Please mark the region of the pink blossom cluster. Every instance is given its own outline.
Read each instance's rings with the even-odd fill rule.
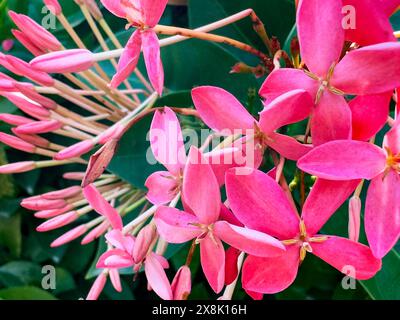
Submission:
[[[133,107],[120,108],[129,97],[119,87],[135,70],[142,51],[152,91],[161,96],[164,88],[164,75],[157,32],[163,29],[158,24],[167,4],[167,0],[101,0],[102,4],[113,14],[128,21],[128,28],[134,27],[135,31],[121,53],[115,74],[106,85],[93,74],[99,56],[84,48],[65,50],[55,37],[28,17],[11,12],[11,17],[20,30],[13,34],[36,57],[29,64],[11,55],[0,54],[0,64],[16,75],[23,75],[37,85],[55,90],[63,97],[92,112],[99,120],[104,112],[113,125],[105,126],[102,122],[85,120],[41,93],[31,82],[19,82],[4,74],[0,74],[0,92],[28,116],[1,114],[0,119],[14,126],[12,135],[0,133],[0,141],[18,150],[50,157],[56,160],[22,162],[1,166],[0,173],[15,173],[62,164],[80,163],[88,167],[86,172],[72,172],[64,176],[68,179],[83,181],[82,185],[23,199],[22,206],[35,211],[35,216],[47,220],[38,227],[38,232],[48,231],[65,226],[94,210],[101,215],[92,221],[79,225],[54,241],[53,246],[62,245],[86,234],[81,243],[86,244],[104,235],[108,246],[97,262],[100,273],[88,295],[89,299],[98,298],[109,275],[115,290],[122,291],[119,270],[129,268],[138,273],[143,267],[150,289],[163,299],[187,299],[191,290],[191,261],[195,248],[199,245],[202,270],[211,288],[218,294],[226,288],[220,299],[229,299],[236,282],[240,280],[245,291],[255,299],[283,291],[295,281],[300,264],[310,252],[344,274],[351,267],[357,280],[371,279],[382,267],[382,259],[397,243],[400,233],[400,133],[399,108],[391,117],[390,106],[392,100],[397,104],[397,92],[400,87],[400,45],[395,38],[389,17],[399,5],[400,1],[318,0],[300,0],[297,5],[298,63],[281,67],[278,51],[270,58],[275,66],[266,78],[259,91],[264,108],[255,119],[234,95],[221,88],[210,86],[195,87],[191,92],[195,110],[182,112],[172,107],[146,109],[154,95],[150,93],[141,98],[134,90]],[[147,177],[145,195],[116,176],[104,172],[115,153],[117,143],[132,123],[148,112],[154,112],[149,134],[152,154],[166,168]],[[217,136],[232,131],[239,134],[227,136],[223,143],[207,153],[206,145],[185,147],[181,126],[176,113],[198,116]],[[64,74],[81,73],[115,99],[116,104],[107,105],[111,100],[89,100],[48,74]],[[192,243],[187,260],[170,282],[165,270],[169,265],[164,256],[166,245]],[[349,238],[325,234],[320,230],[349,198]],[[293,161],[303,176],[301,204],[295,200],[285,176],[284,168],[286,161]],[[357,15],[357,29],[343,28],[343,6],[353,6]],[[144,201],[149,203],[137,218],[124,225],[123,218],[128,207]],[[58,146],[39,135],[53,133],[77,139],[72,146]],[[289,136],[281,129],[308,120],[307,130],[303,136]],[[63,13],[58,1],[45,1],[58,17]],[[264,159],[270,156],[275,166],[267,172],[260,170]],[[225,161],[236,153],[251,160],[243,163]],[[309,193],[304,184],[304,174],[316,177]],[[369,245],[358,242],[362,220]],[[87,161],[81,158],[97,145],[103,146]],[[125,206],[116,203],[126,195],[135,199]],[[361,204],[360,193],[369,183],[365,203]],[[375,140],[379,133],[385,134],[382,146],[376,145]],[[93,8],[93,1],[83,1],[81,5]],[[369,20],[374,19],[376,27],[371,30]],[[27,38],[28,29],[35,36]],[[361,220],[362,205],[366,208]],[[180,200],[182,210],[176,208]]]

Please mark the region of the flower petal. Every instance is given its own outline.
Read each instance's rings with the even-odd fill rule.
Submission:
[[[315,148],[299,160],[297,164],[300,169],[310,174],[330,180],[372,179],[384,170],[386,163],[386,155],[382,149],[369,143],[365,142],[346,140],[337,140],[322,145]]]
[[[222,243],[219,239],[215,237],[211,238],[210,234],[206,234],[208,235],[200,241],[200,249],[201,263],[203,271],[211,287],[215,293],[219,293],[222,289],[224,285],[225,279],[225,255],[224,248]]]
[[[100,0],[104,7],[113,14],[121,18],[126,18],[126,14],[125,10],[121,4],[121,0]]]
[[[311,120],[311,132],[313,144],[316,146],[326,142],[334,140],[347,139],[351,139],[351,111],[345,99],[341,96],[333,94],[327,91],[325,91],[322,96],[319,103],[316,107]]]
[[[153,27],[158,23],[161,18],[166,7],[168,2],[168,0],[140,0],[140,4],[144,17],[144,21],[149,27]]]
[[[226,188],[229,205],[236,217],[248,228],[260,231],[283,240],[292,238],[298,233],[299,227],[299,218],[293,210],[284,192],[276,182],[266,174],[257,170],[249,170],[248,174],[238,175],[235,174],[235,169],[230,169],[226,175]]]
[[[153,154],[157,160],[161,163],[175,176],[179,176],[186,162],[186,155],[180,123],[175,113],[170,108],[166,107],[164,109],[156,111],[151,124],[150,133],[150,142]]]
[[[394,156],[395,155],[400,153],[400,120],[396,120],[395,124],[393,126],[389,132],[385,135],[384,142],[384,146],[390,149]]]
[[[331,85],[341,90],[347,94],[360,95],[369,95],[382,93],[390,91],[400,86],[400,43],[394,42],[385,43],[369,46],[349,52],[340,62],[336,67],[331,81]]]
[[[333,181],[321,179],[317,179],[303,207],[302,214],[302,218],[306,226],[308,234],[312,235],[316,234],[329,219],[351,195],[361,180],[339,181]]]
[[[157,227],[157,231],[163,239],[170,243],[183,243],[188,241],[199,236],[202,232],[199,228],[194,225],[200,223],[196,216],[177,209],[163,206],[158,208],[154,218]]]
[[[251,291],[268,294],[274,294],[283,291],[293,283],[297,275],[299,264],[299,248],[296,246],[289,246],[284,254],[278,257],[268,258],[263,258],[252,256],[248,256],[244,263],[242,271],[242,282],[243,288],[247,291]]]
[[[192,97],[194,104],[202,119],[210,128],[216,131],[223,131],[228,129],[232,131],[242,129],[253,129],[255,120],[237,99],[232,94],[221,88],[210,86],[201,86],[192,90]]]
[[[160,171],[152,174],[146,179],[145,185],[148,190],[146,197],[152,204],[156,205],[160,205],[168,203],[173,200],[176,196],[178,191],[178,184],[175,177],[171,175],[168,171]]]
[[[248,254],[263,257],[271,257],[278,256],[284,253],[285,248],[280,241],[264,233],[257,231],[233,225],[225,221],[219,221],[214,224],[214,234],[218,236],[221,240],[234,247]]]
[[[182,191],[185,202],[193,211],[202,224],[209,224],[215,222],[218,218],[221,206],[221,196],[218,182],[210,165],[198,149],[192,146],[189,152],[188,161],[184,170]]]
[[[307,153],[313,149],[312,145],[302,144],[292,137],[276,133],[273,133],[269,135],[270,140],[267,141],[268,146],[278,152],[282,156],[290,160],[296,161],[300,158],[307,154]]]
[[[298,34],[302,59],[308,67],[310,71],[319,76],[325,76],[333,63],[338,61],[344,44],[344,31],[342,27],[342,1],[312,0],[302,0],[299,5],[297,15]]]
[[[136,67],[140,56],[142,44],[142,39],[140,31],[136,30],[132,35],[128,41],[120,58],[118,63],[117,72],[112,79],[110,86],[116,88],[125,80],[129,77]]]
[[[148,75],[151,83],[153,87],[161,97],[163,91],[164,83],[164,72],[163,65],[161,60],[160,47],[158,37],[156,33],[152,30],[148,30],[141,33],[143,44],[142,46],[143,50],[144,59]],[[145,1],[148,2],[155,2],[153,1]]]
[[[164,300],[172,300],[173,296],[170,284],[164,270],[159,261],[156,257],[156,254],[152,252],[147,257],[145,261],[145,273],[149,284],[154,291],[158,296]]]
[[[391,169],[386,175],[382,174],[372,180],[368,190],[365,212],[365,229],[367,236],[368,242],[375,257],[382,258],[393,248],[400,236],[400,178],[398,173]]]
[[[259,126],[264,133],[268,134],[286,125],[301,121],[308,117],[314,104],[310,94],[304,90],[294,90],[283,94],[268,104],[260,114]]]
[[[95,186],[91,184],[84,188],[83,191],[85,197],[89,203],[92,208],[98,213],[106,217],[109,221],[113,228],[116,229],[121,230],[123,226],[122,219],[117,210],[110,205],[110,204],[102,195],[96,188]]]
[[[349,104],[352,114],[352,135],[354,140],[367,141],[379,132],[383,128],[387,121],[392,93],[391,92],[378,95],[359,96],[350,101]]]
[[[319,243],[316,242],[312,243],[312,249],[314,254],[335,268],[344,273],[349,272],[349,275],[352,275],[359,280],[365,280],[374,276],[381,268],[381,260],[375,258],[372,253],[369,247],[366,246],[357,242],[354,242],[348,239],[334,236],[330,236],[326,241]],[[349,271],[349,270],[355,272],[352,274]]]
[[[265,99],[264,103],[268,104],[281,95],[290,91],[297,89],[302,89],[307,91],[313,97],[315,97],[318,89],[318,82],[305,74],[302,70],[295,69],[282,68],[273,71],[266,79],[262,85],[258,95]]]

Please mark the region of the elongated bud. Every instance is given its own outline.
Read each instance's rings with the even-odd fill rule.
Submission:
[[[153,241],[157,234],[156,231],[154,224],[150,224],[142,228],[137,237],[133,248],[133,252],[132,256],[136,264],[142,261],[143,261],[147,254]]]
[[[22,125],[27,124],[31,122],[33,122],[33,120],[22,116],[10,114],[0,114],[0,120],[3,121],[8,124],[13,125],[19,126]]]
[[[65,149],[59,152],[54,158],[57,160],[61,160],[70,159],[76,157],[78,157],[88,152],[93,149],[94,145],[92,141],[90,140],[84,140]]]
[[[360,231],[360,224],[361,206],[362,208],[361,200],[358,196],[354,196],[350,199],[349,204],[349,218],[348,227],[349,239],[358,243]]]
[[[35,163],[34,161],[25,161],[21,162],[18,162],[1,166],[0,167],[0,174],[4,174],[19,173],[27,172],[35,169],[36,168]]]
[[[121,284],[120,277],[118,270],[119,269],[110,269],[109,272],[110,279],[112,284],[114,288],[117,292],[122,292],[122,288]]]
[[[57,106],[56,102],[40,94],[35,90],[33,85],[29,83],[19,82],[15,82],[15,87],[24,95],[28,98],[48,109],[49,109],[53,110],[57,108]]]
[[[11,81],[16,81],[13,78],[1,72],[0,73],[0,79],[10,80]],[[0,54],[0,65],[3,61],[4,62],[5,59],[5,55],[1,53]]]
[[[84,172],[70,172],[63,174],[63,178],[67,180],[80,181],[84,178],[85,174]]]
[[[76,239],[86,232],[87,228],[85,224],[80,226],[76,227],[59,237],[50,244],[50,247],[55,248],[53,247],[58,247],[65,244],[70,242]]]
[[[117,140],[113,139],[109,141],[94,154],[90,158],[86,173],[84,178],[82,182],[82,187],[85,187],[93,182],[102,175],[104,171],[107,167],[112,159],[115,153],[117,145]]]
[[[29,101],[22,96],[10,93],[4,93],[3,96],[5,97],[22,111],[31,116],[35,118],[40,119],[48,118],[50,115],[50,111],[44,108],[40,105]]]
[[[22,32],[18,30],[12,29],[14,30],[11,30],[14,36],[30,53],[35,56],[39,56],[46,53],[46,51],[36,46],[27,35]]]
[[[104,221],[96,227],[94,228],[82,239],[81,244],[84,245],[85,245],[95,240],[104,234],[110,226],[108,221]]]
[[[34,215],[37,218],[44,219],[48,219],[53,218],[69,211],[73,209],[73,208],[70,204],[58,209],[53,209],[37,211]]]
[[[123,133],[125,129],[125,127],[124,126],[120,124],[116,124],[109,128],[105,131],[99,135],[98,139],[98,143],[102,145],[112,139],[119,139]]]
[[[40,134],[52,132],[62,128],[63,124],[57,120],[46,120],[42,121],[39,121],[33,122],[19,126],[15,129],[16,132],[24,134]]]
[[[16,136],[25,141],[36,146],[47,149],[51,143],[46,139],[37,135],[22,134],[17,132],[16,133],[16,128],[13,128],[12,131]]]
[[[39,198],[33,197],[35,198],[27,198],[23,200],[22,199],[21,206],[23,207],[30,210],[43,210],[58,209],[63,207],[67,204],[64,199],[49,200],[38,197]]]
[[[81,193],[82,191],[81,187],[77,186],[74,186],[63,189],[46,193],[41,195],[42,198],[49,200],[53,200],[70,198],[75,196]]]
[[[32,41],[38,47],[45,50],[54,51],[60,50],[62,47],[61,43],[58,41],[56,37],[28,16],[22,14],[18,14],[10,10],[9,12],[9,16],[22,32],[29,35]]]
[[[43,0],[43,1],[51,13],[57,16],[62,13],[62,9],[58,1],[59,0]]]
[[[12,50],[12,47],[13,49],[15,42],[14,44],[14,40],[10,39],[7,39],[2,42],[2,47],[3,51],[7,52],[11,50]]]
[[[26,152],[30,153],[34,153],[36,148],[35,146],[29,143],[24,141],[17,137],[0,132],[0,142],[1,142],[15,149]]]
[[[107,280],[107,278],[106,274],[102,272],[96,279],[86,298],[86,300],[97,300],[103,290]]]
[[[62,51],[49,53],[38,57],[34,59],[30,62],[30,65],[37,70],[49,73],[69,73],[85,71],[89,69],[94,63],[94,58],[93,54],[89,50],[81,49],[71,49]]]
[[[59,228],[60,228],[76,220],[79,216],[76,211],[73,211],[66,213],[51,219],[43,223],[35,229],[39,232],[45,232]]]
[[[191,289],[191,273],[190,268],[186,266],[182,266],[178,271],[173,280],[171,286],[172,291],[174,300],[187,300],[188,296],[190,295]]]
[[[37,83],[41,84],[41,85],[50,87],[54,85],[54,79],[46,73],[35,69],[28,63],[20,59],[10,55],[4,56],[5,60],[8,65],[8,69],[14,73],[18,75],[26,77]],[[7,66],[3,64],[3,66],[7,68]]]
[[[0,91],[9,92],[16,92],[15,81],[4,79],[0,79]]]

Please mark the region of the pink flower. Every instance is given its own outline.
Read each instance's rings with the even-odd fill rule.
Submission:
[[[7,52],[11,50],[14,46],[14,40],[10,39],[5,39],[7,40],[2,41],[2,47],[3,51]]]
[[[222,132],[228,129],[232,135],[236,131],[240,130],[244,133],[248,130],[253,130],[254,140],[264,148],[269,147],[277,151],[284,157],[292,160],[296,160],[311,150],[311,146],[301,144],[293,138],[274,132],[281,127],[303,120],[309,116],[313,104],[310,96],[305,90],[296,90],[288,92],[279,97],[269,104],[260,114],[260,120],[258,121],[252,116],[232,94],[220,88],[208,86],[204,86],[192,89],[192,96],[195,106],[204,122],[212,129],[218,132]]]
[[[302,59],[309,71],[283,68],[272,72],[263,85],[259,94],[266,99],[266,103],[269,103],[275,98],[285,92],[299,88],[307,90],[316,99],[316,107],[313,112],[311,124],[311,132],[314,146],[333,140],[351,138],[351,112],[343,94],[362,95],[373,95],[388,92],[399,86],[400,82],[400,45],[395,42],[387,42],[369,46],[348,52],[339,62],[345,37],[345,33],[341,23],[343,17],[341,12],[343,4],[340,0],[325,1],[321,0],[300,1],[297,15],[298,31]]]
[[[276,257],[258,257],[254,255],[248,256],[244,263],[242,271],[242,284],[245,289],[253,292],[273,294],[285,289],[295,280],[300,263],[304,259],[307,252],[311,252],[340,271],[347,266],[354,268],[356,279],[368,279],[375,275],[381,268],[381,261],[375,258],[368,247],[344,238],[333,236],[319,235],[318,232],[328,219],[340,206],[355,188],[359,181],[353,181],[342,183],[318,180],[312,190],[304,206],[301,218],[294,210],[283,191],[277,183],[265,173],[249,168],[249,175],[235,175],[234,169],[228,172],[226,178],[227,197],[231,208],[236,217],[248,228],[272,235],[282,241],[286,246],[286,251],[283,255]]]
[[[365,228],[368,240],[372,251],[376,257],[381,258],[386,255],[398,240],[400,233],[400,146],[400,121],[386,134],[383,149],[365,142],[351,141],[334,141],[321,145],[299,160],[298,167],[304,171],[326,179],[336,180],[367,179],[371,180],[367,196],[365,212]]]
[[[225,253],[221,240],[241,250],[257,256],[274,256],[281,255],[284,249],[280,242],[266,234],[233,225],[225,221],[218,221],[221,208],[221,197],[218,183],[209,164],[197,148],[192,147],[189,153],[189,159],[184,171],[182,195],[185,203],[186,211],[182,211],[169,207],[159,207],[154,218],[160,236],[170,243],[183,243],[195,238],[200,244],[201,262],[204,273],[213,290],[217,293],[222,290],[225,280]]]
[[[160,53],[160,48],[157,35],[152,29],[159,21],[164,11],[168,1],[166,0],[126,0],[122,1],[110,0],[100,0],[105,7],[116,16],[127,19],[129,24],[137,28],[129,40],[119,61],[117,72],[111,83],[111,87],[117,87],[131,74],[136,67],[140,54],[143,49],[144,58],[150,81],[160,96],[163,90],[164,80],[164,73]]]
[[[189,267],[185,265],[180,268],[179,269],[175,276],[171,285],[171,287],[173,294],[173,299],[176,300],[186,300],[189,295],[191,291],[191,272]]]

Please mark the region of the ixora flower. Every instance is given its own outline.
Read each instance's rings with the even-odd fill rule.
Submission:
[[[186,152],[180,124],[176,115],[170,108],[166,107],[161,110],[157,110],[154,115],[149,133],[150,135],[150,142],[152,151],[157,161],[164,165],[168,171],[158,171],[150,175],[146,180],[145,185],[148,189],[147,198],[150,202],[156,205],[160,205],[170,202],[181,191],[184,167],[187,161]],[[204,154],[214,173],[220,185],[224,183],[226,169],[243,166],[242,159],[239,155],[239,149],[230,147],[210,151]]]
[[[294,90],[286,93],[278,97],[266,107],[260,114],[260,121],[256,120],[233,95],[221,88],[209,86],[205,86],[192,89],[192,96],[195,106],[199,113],[202,119],[209,127],[218,132],[223,132],[228,129],[232,133],[236,133],[239,129],[244,133],[252,130],[252,136],[247,138],[256,141],[263,149],[270,147],[282,155],[282,156],[291,160],[296,160],[311,150],[312,146],[302,144],[293,138],[285,135],[280,134],[275,131],[283,126],[303,120],[309,116],[313,103],[309,94],[304,90]]]
[[[347,94],[356,95],[374,95],[392,91],[400,85],[400,44],[393,42],[381,43],[350,51],[340,60],[345,37],[345,33],[342,24],[342,0],[325,1],[320,0],[300,1],[297,17],[298,33],[302,59],[307,68],[303,70],[283,68],[272,72],[261,87],[260,94],[269,103],[275,98],[288,91],[301,88],[308,91],[315,98],[316,106],[311,117],[311,133],[314,146],[333,140],[344,139],[351,139],[352,119],[351,111],[343,95]]]
[[[141,50],[143,50],[144,59],[149,78],[155,90],[161,95],[163,90],[164,82],[164,73],[160,53],[160,47],[157,35],[152,29],[159,21],[164,11],[168,1],[164,0],[100,0],[105,7],[116,16],[127,19],[130,25],[137,28],[129,40],[119,61],[117,73],[112,79],[111,86],[116,87],[129,77],[135,68],[138,62]]]
[[[238,249],[256,256],[267,257],[282,255],[284,247],[278,240],[264,233],[236,226],[224,221],[218,221],[221,210],[221,198],[219,185],[210,166],[197,148],[192,147],[189,153],[188,163],[185,167],[184,174],[182,195],[186,209],[185,211],[163,206],[156,210],[155,221],[159,235],[169,243],[183,243],[195,238],[200,245],[201,263],[205,275],[212,289],[218,294],[222,289],[225,281],[225,252],[221,240]]]
[[[369,244],[375,256],[381,258],[386,255],[399,239],[400,229],[400,121],[386,134],[382,149],[367,142],[351,141],[334,141],[321,145],[299,160],[298,167],[306,172],[326,179],[337,180],[364,179],[370,179],[371,183],[368,190],[365,212],[365,228]]]
[[[365,245],[340,237],[318,234],[318,232],[328,219],[347,198],[350,190],[356,186],[358,181],[346,182],[347,185],[329,182],[322,180],[317,182],[304,205],[301,218],[296,212],[279,185],[265,173],[249,168],[249,175],[236,175],[234,168],[227,173],[226,180],[227,195],[230,207],[236,217],[248,228],[269,234],[281,240],[286,246],[286,253],[277,257],[259,257],[249,254],[244,263],[242,273],[242,283],[244,288],[253,292],[273,294],[285,289],[295,280],[300,263],[305,257],[307,252],[312,253],[340,271],[344,272],[346,266],[353,269],[356,279],[367,279],[372,277],[381,269],[381,261],[374,257],[370,249]]]

